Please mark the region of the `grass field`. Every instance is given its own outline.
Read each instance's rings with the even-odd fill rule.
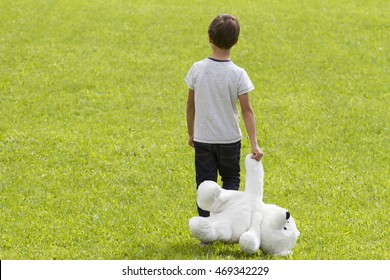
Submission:
[[[218,13],[232,13],[241,20],[240,43],[232,49],[232,61],[246,69],[257,89],[250,96],[256,115],[259,143],[265,153],[263,162],[266,174],[264,200],[289,209],[302,233],[289,259],[390,259],[389,187],[390,59],[390,1],[270,1],[173,1],[131,1],[1,0],[0,7],[0,259],[279,259],[260,253],[250,256],[241,253],[238,246],[217,243],[208,248],[199,248],[188,230],[188,220],[196,214],[193,151],[188,145],[185,118],[186,88],[184,78],[193,62],[207,57],[210,53],[207,37],[207,26]],[[251,151],[244,131],[242,158]]]

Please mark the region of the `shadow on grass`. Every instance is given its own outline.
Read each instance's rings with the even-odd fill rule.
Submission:
[[[211,245],[207,246],[199,246],[199,241],[195,239],[190,239],[167,243],[162,249],[161,247],[161,252],[168,252],[167,259],[171,258],[173,256],[178,260],[272,260],[277,259],[273,256],[262,253],[260,250],[255,254],[249,255],[241,251],[238,244],[229,244],[222,242],[215,242]],[[161,256],[162,259],[166,259],[165,256]]]

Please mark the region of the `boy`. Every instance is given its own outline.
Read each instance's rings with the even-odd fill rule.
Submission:
[[[195,148],[195,163],[197,188],[204,180],[217,181],[217,171],[220,174],[224,189],[238,190],[240,182],[240,155],[242,135],[239,126],[239,118],[237,108],[237,102],[239,101],[246,129],[250,140],[252,152],[252,158],[259,160],[264,156],[257,143],[254,113],[249,102],[248,94],[254,87],[244,69],[237,66],[230,60],[230,49],[237,43],[240,30],[239,21],[232,15],[223,14],[218,16],[211,22],[208,31],[212,53],[211,57],[193,64],[186,77],[185,81],[189,89],[187,104],[187,110],[188,144]],[[199,216],[208,217],[210,212],[198,208]]]

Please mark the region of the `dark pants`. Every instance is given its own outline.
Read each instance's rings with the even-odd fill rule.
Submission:
[[[196,142],[194,142],[195,152],[195,158],[196,178],[197,188],[204,180],[209,180],[217,182],[218,172],[219,172],[223,184],[222,188],[229,190],[238,190],[240,183],[240,161],[241,141],[230,144],[211,144]],[[198,207],[199,216],[208,217],[210,213]]]

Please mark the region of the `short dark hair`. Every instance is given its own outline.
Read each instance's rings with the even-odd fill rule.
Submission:
[[[225,49],[230,49],[233,45],[237,43],[240,31],[240,27],[239,22],[237,18],[231,15],[227,14],[221,14],[214,19],[209,26],[208,31],[209,36],[213,44],[220,48]]]

